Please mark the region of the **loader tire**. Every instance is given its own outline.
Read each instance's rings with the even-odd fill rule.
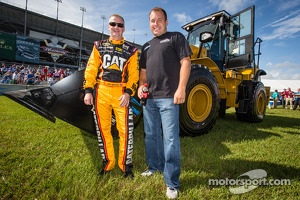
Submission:
[[[267,97],[265,88],[262,82],[258,82],[254,84],[252,90],[252,98],[250,99],[250,103],[248,108],[247,113],[236,113],[237,117],[237,119],[241,121],[245,121],[253,123],[257,123],[262,122],[265,116],[266,109],[267,105]]]
[[[217,117],[220,104],[220,95],[216,79],[211,71],[205,67],[197,65],[193,65],[191,71],[190,77],[186,89],[186,99],[185,103],[180,106],[180,119],[181,135],[196,136],[202,135],[207,133],[213,126],[215,122]]]

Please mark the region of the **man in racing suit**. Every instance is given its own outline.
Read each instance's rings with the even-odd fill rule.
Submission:
[[[119,148],[118,165],[124,173],[124,177],[134,177],[132,172],[133,134],[134,125],[133,122],[133,114],[131,108],[129,107],[130,97],[134,95],[137,89],[137,83],[139,78],[138,55],[138,51],[136,47],[124,41],[123,34],[125,30],[124,23],[124,19],[119,15],[115,14],[109,17],[108,29],[110,32],[110,36],[108,40],[96,41],[86,67],[85,71],[83,88],[85,89],[84,103],[87,105],[93,105],[94,115],[100,151],[103,159],[103,167],[100,173],[101,175],[113,169],[116,163],[111,129],[112,109],[116,118],[116,124],[119,135]],[[93,100],[93,89],[95,95]]]

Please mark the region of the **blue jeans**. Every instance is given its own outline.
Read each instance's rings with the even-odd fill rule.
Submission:
[[[180,167],[180,141],[179,134],[180,130],[179,123],[179,105],[174,104],[173,98],[165,98],[163,99],[147,99],[147,104],[143,107],[144,123],[146,154],[146,160],[148,168],[151,172],[159,171],[163,172],[165,181],[167,186],[172,187],[178,189],[180,184],[179,185]]]

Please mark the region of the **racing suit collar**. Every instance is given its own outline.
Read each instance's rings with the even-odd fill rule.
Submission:
[[[110,37],[109,39],[109,43],[110,42],[114,44],[123,44],[125,40],[124,41],[124,37],[120,40],[115,40]]]

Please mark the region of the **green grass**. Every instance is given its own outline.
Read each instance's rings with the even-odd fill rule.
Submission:
[[[111,199],[115,200],[122,199],[165,199],[165,184],[161,173],[149,178],[140,177],[140,173],[146,170],[144,146],[143,122],[135,130],[134,168],[135,176],[134,180],[122,178],[122,173],[117,167],[110,173],[105,176],[97,176],[102,163],[96,137],[58,119],[55,124],[4,96],[0,96],[0,199]],[[228,110],[225,119],[218,119],[212,130],[208,134],[198,137],[181,137],[182,164],[180,199],[298,199],[300,188],[300,111],[287,110],[280,108],[267,110],[266,117],[263,123],[256,124],[239,122],[235,117],[233,108]],[[264,169],[268,174],[267,179],[288,179],[292,181],[291,185],[273,186],[261,186],[249,192],[242,194],[232,194],[229,190],[229,186],[209,186],[208,179],[223,179],[228,178],[235,179],[242,174],[255,169]],[[116,147],[119,140],[115,140]]]

